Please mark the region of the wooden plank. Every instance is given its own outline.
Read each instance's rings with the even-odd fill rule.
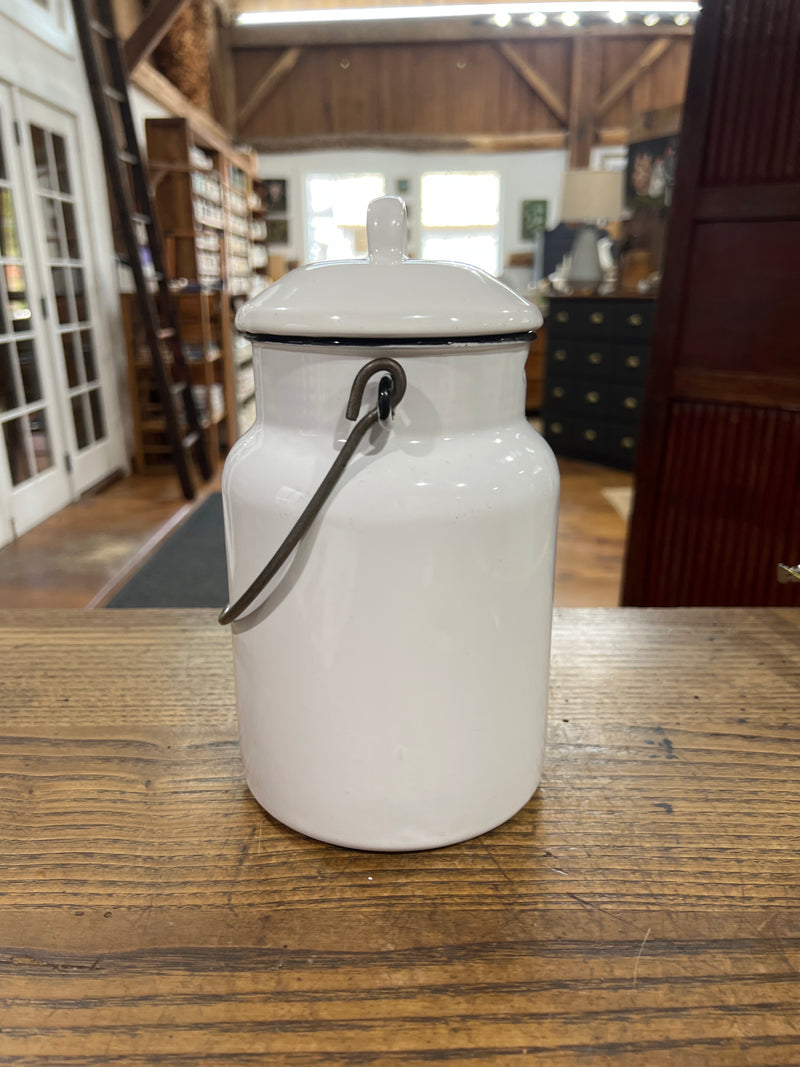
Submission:
[[[525,134],[494,135],[490,134],[441,135],[401,134],[374,132],[315,135],[295,137],[248,137],[249,143],[256,149],[263,152],[296,152],[350,148],[383,148],[410,151],[450,151],[483,152],[520,151],[548,148],[564,148],[568,136],[562,131],[542,131]]]
[[[703,221],[746,220],[751,221],[766,220],[794,219],[797,215],[797,207],[800,202],[800,182],[781,184],[773,183],[767,184],[722,186],[699,189],[696,210],[696,218]]]
[[[622,126],[618,127],[604,127],[596,130],[596,139],[598,144],[603,145],[627,145],[629,138],[629,132],[627,127]]]
[[[568,109],[566,104],[545,78],[532,66],[526,60],[513,45],[506,41],[497,45],[498,50],[512,66],[536,96],[543,101],[561,123],[566,125],[568,118]]]
[[[125,42],[124,53],[129,76],[157,47],[188,0],[154,0],[144,13],[137,27]]]
[[[298,47],[293,47],[286,50],[281,56],[267,71],[263,77],[257,84],[249,97],[239,109],[237,116],[237,126],[241,128],[259,107],[263,105],[281,82],[289,75],[296,65],[302,53],[302,49]]]
[[[724,370],[720,371],[691,368],[679,368],[674,373],[672,387],[673,395],[683,400],[693,400],[776,408],[782,405],[800,408],[800,379],[748,372]]]
[[[596,114],[599,118],[606,114],[615,103],[630,90],[640,77],[670,49],[673,43],[670,38],[664,37],[653,42],[645,48],[638,60],[626,71],[616,81],[606,92],[600,100],[596,107]]]
[[[685,1063],[733,1067],[796,1067],[800,909],[796,890],[800,788],[796,720],[800,615],[796,610],[572,610],[555,612],[547,751],[541,788],[512,820],[475,840],[425,853],[373,853],[326,846],[285,828],[264,813],[247,791],[237,741],[231,642],[210,611],[13,612],[0,619],[0,697],[3,706],[0,931],[0,966],[9,1014],[3,1028],[3,1058],[31,1065],[93,1063],[290,1064],[401,1063],[410,1067],[448,1060],[636,1067]]]

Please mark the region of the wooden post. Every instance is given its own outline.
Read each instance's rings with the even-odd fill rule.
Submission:
[[[570,169],[589,167],[590,151],[595,141],[596,123],[595,112],[597,95],[599,87],[599,64],[598,41],[578,35],[573,41],[571,84],[569,111],[569,131],[568,138],[570,159],[569,163]]]

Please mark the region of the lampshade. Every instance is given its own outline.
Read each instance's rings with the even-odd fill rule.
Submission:
[[[563,176],[561,217],[564,222],[577,222],[601,219],[618,219],[622,214],[622,191],[623,175],[619,172],[583,169],[567,171]]]

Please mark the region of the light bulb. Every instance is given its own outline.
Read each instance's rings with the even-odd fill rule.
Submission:
[[[511,15],[505,11],[498,11],[491,17],[494,24],[501,28],[508,26],[512,22]]]
[[[530,13],[527,17],[528,20],[531,25],[537,27],[541,27],[545,25],[547,21],[547,17],[542,11],[535,11]]]
[[[674,16],[674,23],[678,26],[682,27],[688,24],[690,20],[690,14],[683,12],[685,13],[679,13]]]
[[[561,15],[561,20],[564,25],[571,27],[577,25],[580,21],[577,13],[570,10],[566,10]]]
[[[655,26],[660,20],[659,15],[654,13],[650,13],[645,15],[643,21],[646,26],[651,27]]]
[[[608,17],[610,21],[619,24],[624,22],[627,17],[627,12],[622,8],[616,7],[608,11]]]

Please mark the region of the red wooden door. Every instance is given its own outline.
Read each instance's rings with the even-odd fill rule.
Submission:
[[[800,604],[800,587],[777,584],[776,564],[800,562],[800,4],[795,0],[706,0],[696,31],[661,294],[657,312],[637,472],[637,494],[628,545],[623,603],[648,606]]]

